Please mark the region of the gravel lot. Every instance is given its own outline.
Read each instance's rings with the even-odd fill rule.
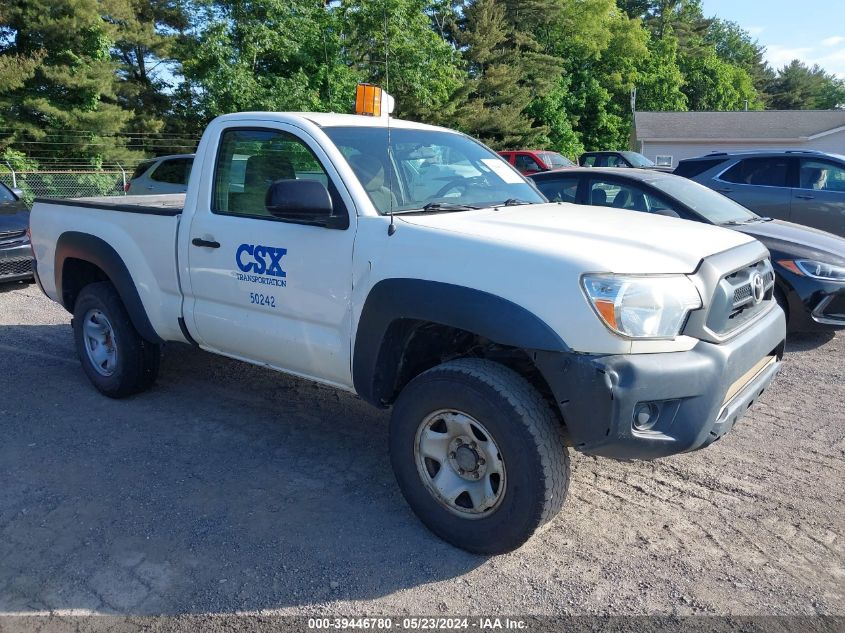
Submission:
[[[287,614],[626,614],[845,614],[845,334],[793,337],[780,378],[733,432],[705,451],[652,462],[621,463],[573,454],[573,480],[565,509],[549,527],[516,553],[491,559],[466,554],[434,538],[413,516],[395,486],[387,452],[387,415],[346,394],[184,347],[167,348],[158,385],[146,394],[119,402],[102,397],[89,385],[76,360],[67,313],[41,295],[36,285],[0,285],[0,613],[80,611],[128,615],[263,612]]]

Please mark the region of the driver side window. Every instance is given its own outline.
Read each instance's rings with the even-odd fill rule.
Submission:
[[[841,166],[825,161],[821,161],[805,159],[801,159],[800,176],[800,188],[807,189],[825,191],[834,191],[845,192],[845,167]]]
[[[229,129],[224,132],[221,139],[214,174],[212,212],[227,215],[236,215],[264,219],[276,219],[266,210],[265,201],[268,189],[277,180],[314,180],[327,187],[333,203],[333,216],[346,216],[347,212],[343,200],[320,162],[311,150],[303,141],[292,134],[278,130],[262,129]]]

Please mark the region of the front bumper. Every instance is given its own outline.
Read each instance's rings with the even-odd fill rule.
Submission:
[[[789,306],[790,316],[789,327],[790,331],[815,331],[845,328],[845,283],[833,281],[826,281],[813,279],[790,274],[788,279],[789,287],[784,286],[784,292]],[[786,273],[781,276],[787,277]]]
[[[718,344],[701,341],[691,350],[684,352],[606,356],[537,352],[536,362],[550,387],[563,415],[570,441],[575,449],[585,453],[620,459],[651,459],[703,448],[720,438],[729,431],[770,384],[779,370],[785,340],[785,318],[782,310],[775,306],[751,327],[729,341]],[[640,429],[635,426],[635,416],[644,412],[651,414],[652,423]]]
[[[33,279],[33,260],[31,248],[28,241],[20,241],[18,242],[0,244],[0,283],[12,281]]]

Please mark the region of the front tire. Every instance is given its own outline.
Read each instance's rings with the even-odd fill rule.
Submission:
[[[143,339],[134,327],[119,295],[111,282],[98,282],[87,286],[80,292],[74,307],[73,329],[77,352],[85,374],[96,388],[107,397],[122,398],[146,390],[152,385],[158,375],[160,360],[160,347]]]
[[[569,458],[563,439],[561,425],[548,403],[528,381],[507,367],[488,360],[467,358],[450,361],[420,374],[405,387],[394,406],[390,430],[391,461],[399,486],[412,509],[427,527],[447,542],[471,552],[485,555],[505,553],[521,546],[537,529],[554,517],[563,505],[569,481]]]

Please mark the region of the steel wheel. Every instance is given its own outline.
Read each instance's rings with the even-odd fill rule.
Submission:
[[[466,413],[450,410],[439,410],[427,416],[417,430],[414,447],[415,458],[419,475],[429,492],[440,505],[463,518],[477,519],[486,517],[495,511],[504,496],[506,485],[505,467],[498,447],[493,437],[482,424]]]
[[[83,341],[88,358],[93,368],[102,376],[111,376],[115,372],[117,365],[117,353],[112,325],[102,311],[95,309],[91,309],[84,316],[82,327]]]

